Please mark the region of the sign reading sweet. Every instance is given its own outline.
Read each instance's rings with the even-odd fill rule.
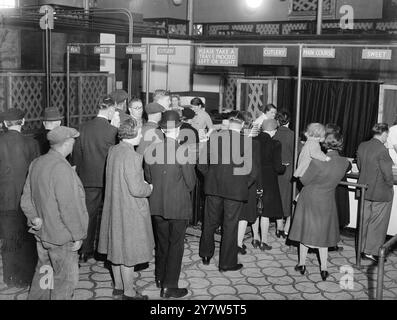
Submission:
[[[391,60],[392,58],[392,50],[378,49],[364,49],[362,52],[362,59],[373,60]]]
[[[331,48],[303,48],[303,57],[306,58],[317,58],[334,59],[335,57],[335,49]]]
[[[210,47],[200,47],[196,49],[196,65],[205,66],[238,66],[238,48],[232,48]]]

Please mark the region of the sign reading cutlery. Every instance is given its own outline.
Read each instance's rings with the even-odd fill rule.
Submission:
[[[364,49],[362,52],[362,59],[377,60],[391,60],[392,58],[392,50],[378,49]]]
[[[287,57],[287,48],[263,48],[263,56],[266,57]]]
[[[329,48],[303,48],[303,57],[306,58],[326,58],[331,59],[335,58],[335,49]]]
[[[211,47],[198,47],[196,50],[196,65],[205,66],[238,66],[238,48],[233,48]]]
[[[103,47],[97,46],[95,47],[94,48],[94,53],[97,54],[109,54],[110,52],[110,48],[108,47]]]
[[[126,49],[126,54],[146,54],[146,47],[134,46],[127,46]]]
[[[176,53],[176,47],[158,47],[157,50],[157,55],[175,55]]]
[[[73,54],[80,54],[80,46],[72,46],[68,47],[70,48],[70,53]]]

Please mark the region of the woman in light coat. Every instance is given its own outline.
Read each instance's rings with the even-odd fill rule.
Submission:
[[[121,142],[117,145],[111,147],[108,154],[106,172],[106,187],[98,249],[100,253],[107,254],[107,260],[111,262],[115,285],[113,295],[122,295],[123,300],[146,300],[148,296],[142,296],[134,286],[134,266],[151,260],[153,256],[154,242],[149,206],[147,197],[151,194],[153,187],[144,180],[142,164],[143,156],[135,152],[134,146],[138,145],[141,138],[141,130],[135,119],[130,117],[121,124],[118,130],[118,135]]]

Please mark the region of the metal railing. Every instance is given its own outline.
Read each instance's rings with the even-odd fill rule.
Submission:
[[[383,298],[383,290],[384,274],[384,270],[385,258],[391,247],[393,247],[397,242],[397,235],[395,235],[395,236],[385,243],[379,250],[379,260],[378,264],[377,283],[376,296],[376,300],[382,300]]]
[[[356,266],[357,268],[361,268],[361,257],[363,237],[362,238],[363,231],[364,205],[366,188],[367,190],[368,186],[368,185],[361,184],[341,181],[338,185],[342,185],[350,187],[355,187],[360,189],[360,206],[357,213],[358,217],[357,222],[358,220],[358,224],[356,228],[356,237],[357,235],[357,229],[358,231],[358,241],[355,242],[356,252]]]

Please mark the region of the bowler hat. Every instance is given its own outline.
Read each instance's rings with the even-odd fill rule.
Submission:
[[[120,103],[128,99],[128,93],[124,90],[120,89],[116,89],[118,90],[115,90],[110,93],[110,97],[117,103]]]
[[[61,120],[64,118],[60,113],[58,109],[59,108],[53,107],[49,107],[44,110],[44,121],[54,121]]]
[[[80,134],[76,129],[67,127],[65,126],[60,126],[50,130],[47,134],[47,138],[51,146],[52,145],[53,145],[61,143],[70,138],[77,138]]]
[[[1,117],[3,121],[11,121],[22,120],[24,117],[26,113],[25,111],[15,108],[12,108],[5,111],[1,114]]]
[[[183,118],[186,119],[192,119],[194,118],[196,114],[190,107],[191,106],[183,106],[182,115]]]
[[[162,117],[159,123],[159,126],[164,129],[170,129],[180,127],[182,124],[180,117],[178,112],[174,110],[166,110],[162,115]]]
[[[267,119],[263,121],[262,126],[262,130],[267,131],[272,131],[277,129],[278,125],[277,121],[274,119]]]
[[[152,114],[164,112],[166,109],[161,105],[155,102],[151,103],[150,103],[145,106],[145,110],[147,114]]]

